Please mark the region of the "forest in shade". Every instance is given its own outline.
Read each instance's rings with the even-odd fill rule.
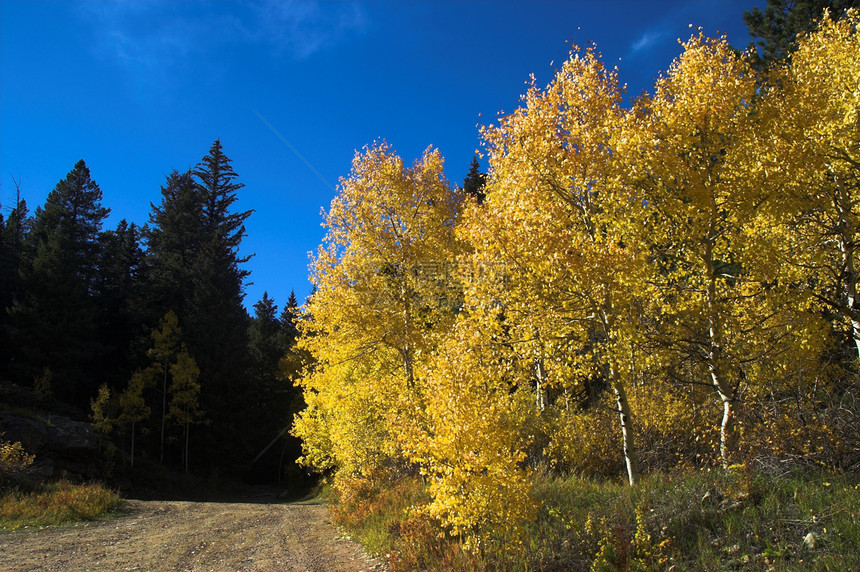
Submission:
[[[251,211],[235,212],[234,205],[242,185],[217,139],[197,166],[187,172],[172,171],[163,183],[159,202],[152,203],[148,222],[142,226],[122,220],[115,229],[103,228],[110,209],[102,204],[102,191],[82,159],[32,213],[20,198],[2,218],[0,249],[0,305],[6,310],[0,314],[0,381],[30,389],[29,402],[14,404],[91,420],[109,464],[133,466],[136,457],[207,475],[216,470],[233,475],[259,474],[278,481],[297,455],[297,443],[285,435],[301,398],[291,382],[302,364],[293,350],[297,336],[298,302],[292,294],[281,309],[265,294],[253,307],[253,317],[243,307],[244,285],[249,275],[238,252]],[[268,443],[281,436],[278,448],[252,468],[252,462]]]

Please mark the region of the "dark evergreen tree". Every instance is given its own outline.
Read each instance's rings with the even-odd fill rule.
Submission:
[[[19,282],[21,269],[26,260],[24,253],[24,242],[33,220],[28,217],[28,209],[25,201],[20,196],[20,189],[16,187],[16,198],[15,205],[9,209],[8,215],[4,217],[0,209],[0,269],[0,311],[0,325],[4,324],[6,317],[6,310],[11,306],[12,296],[17,288]]]
[[[779,60],[791,53],[797,34],[814,29],[815,21],[821,19],[825,9],[828,9],[834,18],[839,18],[849,7],[860,7],[860,0],[767,0],[767,5],[763,11],[757,7],[744,14],[744,19],[751,36],[757,39],[754,45],[760,48],[754,57],[754,63],[761,72],[773,62]]]
[[[282,325],[277,316],[277,306],[265,292],[262,299],[254,305],[255,314],[249,329],[249,344],[251,363],[249,383],[246,389],[250,414],[257,422],[255,427],[251,427],[251,442],[264,444],[280,433],[289,422],[289,401],[291,397],[290,384],[281,378],[278,365],[289,349],[286,337],[282,335]]]
[[[16,341],[13,362],[19,382],[28,383],[49,369],[54,379],[54,395],[85,408],[98,386],[98,362],[103,353],[97,330],[98,310],[94,298],[98,275],[99,236],[103,222],[110,210],[101,206],[102,193],[82,159],[48,196],[44,207],[36,210],[33,228],[24,244],[26,255],[31,256],[32,264],[22,268],[20,287],[14,298],[10,312],[10,327]]]
[[[203,207],[201,198],[190,170],[182,173],[174,169],[167,177],[161,189],[161,200],[159,204],[152,203],[148,223],[143,232],[146,247],[144,259],[144,317],[145,329],[149,334],[144,340],[147,355],[158,363],[159,375],[154,399],[151,403],[153,410],[158,412],[159,427],[154,430],[160,437],[154,441],[154,456],[165,462],[165,429],[167,410],[169,368],[179,344],[161,340],[156,351],[150,346],[157,331],[168,338],[172,335],[164,333],[165,321],[169,315],[177,320],[169,326],[171,331],[185,331],[192,309],[195,287],[194,267],[197,263],[204,241]]]
[[[280,325],[279,336],[282,355],[279,364],[279,377],[286,385],[288,393],[288,402],[291,413],[290,418],[304,407],[301,390],[293,384],[303,369],[310,363],[311,357],[306,351],[299,349],[297,343],[300,337],[299,324],[300,320],[310,318],[306,316],[301,316],[295,292],[291,291],[288,301],[281,314],[279,321]]]
[[[482,204],[485,198],[484,190],[486,183],[486,174],[481,172],[479,163],[477,157],[473,156],[469,171],[464,181],[463,188],[464,192],[468,195],[475,198],[478,204]]]
[[[161,191],[162,197],[160,205],[151,204],[149,224],[144,233],[146,244],[146,260],[150,315],[148,321],[151,328],[168,311],[173,310],[183,321],[187,321],[194,293],[193,268],[200,254],[204,241],[203,203],[190,171],[182,174],[175,170],[168,177]]]
[[[0,379],[10,376],[9,365],[12,358],[14,344],[9,329],[9,314],[14,296],[18,290],[22,268],[28,263],[24,247],[27,234],[32,224],[32,220],[28,215],[26,201],[20,198],[20,189],[16,189],[17,193],[15,206],[10,209],[5,219],[0,211]]]
[[[242,269],[237,266],[248,261],[251,256],[239,257],[238,252],[241,241],[246,235],[244,221],[252,214],[251,210],[235,213],[230,212],[230,208],[237,200],[236,192],[245,186],[233,181],[238,177],[232,168],[230,159],[223,153],[220,140],[215,139],[208,154],[202,159],[193,172],[203,205],[203,216],[207,238],[220,244],[232,257],[230,270],[235,273],[237,280],[236,284],[241,292],[242,282],[250,273],[246,270]]]
[[[265,448],[259,451],[251,468],[253,477],[269,479],[298,478],[296,474],[288,476],[287,472],[301,453],[300,441],[288,434],[294,415],[304,408],[301,392],[294,384],[300,370],[307,362],[310,357],[296,349],[298,330],[299,309],[296,294],[292,291],[279,319],[277,315],[277,307],[267,293],[254,306],[255,313],[249,332],[250,347],[253,364],[250,377],[251,407],[255,417],[261,421],[253,434],[256,443],[266,443]]]
[[[281,338],[281,345],[285,351],[290,349],[294,346],[299,334],[298,329],[299,311],[297,299],[294,290],[291,290],[287,303],[284,308],[279,319],[280,325],[279,334]]]
[[[279,378],[286,393],[285,399],[287,414],[284,426],[291,427],[294,416],[306,408],[302,390],[295,382],[312,362],[313,358],[306,350],[299,348],[298,341],[302,333],[299,329],[300,322],[313,319],[307,314],[301,314],[295,292],[292,291],[279,319],[281,346],[286,350],[279,363]],[[300,481],[304,478],[294,470],[296,466],[294,462],[302,453],[301,439],[286,435],[282,445],[279,465],[280,477],[295,481]],[[308,301],[316,291],[315,285],[307,299]]]
[[[114,388],[129,379],[133,371],[142,365],[148,341],[147,314],[143,298],[144,276],[143,251],[141,247],[141,230],[138,226],[123,219],[115,229],[103,232],[100,239],[99,281],[97,287],[96,300],[100,310],[99,330],[106,353],[102,361],[102,368],[105,380]]]
[[[282,354],[278,338],[280,323],[277,316],[277,306],[265,291],[261,300],[254,304],[254,313],[249,332],[249,340],[251,351],[251,356],[255,362],[262,365],[269,370],[274,370]]]
[[[236,192],[243,187],[221,147],[220,142],[216,140],[203,160],[189,173],[172,172],[162,190],[161,205],[153,205],[147,233],[147,262],[151,313],[150,328],[166,311],[173,310],[177,315],[191,354],[200,369],[200,403],[210,422],[205,441],[200,442],[200,458],[212,464],[222,464],[227,460],[241,462],[248,445],[248,427],[257,421],[251,418],[247,387],[250,363],[248,337],[249,318],[242,304],[244,281],[249,272],[240,266],[249,258],[239,256],[240,243],[245,234],[244,222],[252,212],[232,213],[231,209],[237,199]]]
[[[240,464],[255,446],[251,429],[259,420],[252,418],[246,385],[250,363],[248,337],[249,317],[242,304],[244,295],[244,281],[250,273],[239,266],[251,257],[239,255],[239,247],[246,233],[244,223],[253,211],[230,212],[237,199],[236,192],[243,187],[222,148],[220,141],[216,139],[207,154],[192,172],[202,211],[202,243],[192,267],[193,293],[187,319],[183,325],[188,337],[190,351],[200,368],[201,405],[211,420],[208,441],[202,444],[202,454],[221,462],[228,458]]]

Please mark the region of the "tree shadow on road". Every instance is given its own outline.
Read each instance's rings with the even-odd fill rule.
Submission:
[[[258,479],[221,476],[217,471],[207,477],[188,475],[168,469],[156,464],[136,468],[135,472],[116,479],[115,484],[124,498],[140,500],[267,504],[299,503],[304,504],[322,504],[326,502],[323,496],[319,476],[302,474],[280,483],[274,482],[262,482]]]

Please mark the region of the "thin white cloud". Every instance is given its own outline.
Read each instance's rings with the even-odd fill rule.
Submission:
[[[190,41],[194,34],[188,21],[172,9],[170,4],[161,2],[90,2],[83,4],[83,15],[93,28],[94,46],[102,55],[113,58],[126,67],[152,70],[162,67],[168,67],[176,60],[186,56],[195,45]]]
[[[649,30],[642,34],[638,40],[631,44],[630,54],[633,55],[641,51],[649,49],[666,37],[666,33],[658,30]]]
[[[359,4],[309,1],[213,2],[171,2],[154,0],[137,1],[84,2],[81,15],[93,26],[94,44],[103,55],[116,59],[121,65],[153,72],[163,71],[220,48],[242,44],[262,47],[270,55],[301,60],[339,44],[351,35],[359,35],[366,30],[366,18]]]
[[[354,33],[360,33],[366,30],[366,17],[357,3],[312,2],[293,0],[280,2],[265,1],[253,4],[252,9],[256,22],[255,31],[248,36],[273,47],[280,53],[286,53],[297,59],[304,59],[323,49],[336,45],[341,39]]]
[[[661,20],[644,29],[637,39],[630,44],[630,49],[626,57],[647,57],[647,53],[661,45],[675,44],[676,40],[685,40],[696,30],[691,27],[702,23],[696,20],[702,14],[726,12],[726,0],[699,0],[695,2],[684,2],[673,5],[672,9],[666,10]]]

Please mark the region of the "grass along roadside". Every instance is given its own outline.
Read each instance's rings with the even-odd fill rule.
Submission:
[[[97,483],[75,484],[65,481],[50,483],[40,483],[32,477],[32,466],[36,456],[25,451],[21,443],[4,440],[0,433],[0,532],[7,532],[30,527],[39,527],[100,518],[122,505],[122,500],[117,493]]]
[[[544,503],[538,520],[530,525],[531,543],[521,563],[532,569],[651,570],[734,570],[860,570],[860,476],[800,471],[776,477],[737,467],[728,471],[694,472],[650,475],[633,489],[620,483],[542,475],[535,480],[535,495]]]
[[[334,519],[372,552],[387,556],[392,570],[442,570],[459,569],[636,571],[663,570],[860,570],[860,475],[798,470],[777,477],[738,466],[726,471],[688,471],[647,476],[633,489],[616,480],[600,480],[536,473],[533,479],[533,493],[542,505],[538,518],[527,525],[525,544],[515,549],[503,539],[493,545],[485,545],[480,554],[465,552],[457,539],[447,535],[415,506],[426,498],[422,481],[409,476],[394,482],[369,484],[361,495],[348,498],[333,496]]]
[[[437,522],[422,512],[420,508],[430,500],[423,479],[416,476],[405,476],[393,479],[381,474],[348,477],[349,481],[329,488],[329,503],[335,523],[364,546],[368,553],[386,560],[391,571],[429,570],[456,570],[464,572],[487,569],[488,564],[483,555],[465,551],[458,539],[447,535]]]
[[[122,505],[122,500],[117,493],[98,484],[75,484],[67,482],[58,482],[39,486],[33,491],[23,491],[19,489],[7,490],[0,498],[0,531],[7,532],[27,528],[64,524],[84,520],[95,520],[104,517]]]

